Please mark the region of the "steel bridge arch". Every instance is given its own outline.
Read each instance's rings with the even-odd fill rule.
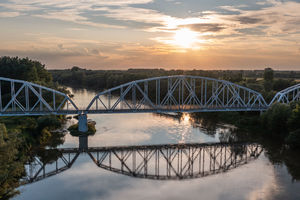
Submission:
[[[300,84],[295,84],[297,85],[294,85],[278,92],[276,94],[272,100],[269,105],[270,106],[274,103],[282,103],[289,104],[291,102],[300,101]]]
[[[260,93],[253,90],[228,81],[205,77],[185,75],[178,75],[176,76],[167,76],[151,78],[126,83],[98,93],[92,100],[86,109],[86,113],[117,113],[140,112],[200,112],[223,111],[260,111],[268,109],[268,105],[263,97]],[[151,89],[152,93],[149,92]]]
[[[21,80],[17,80],[8,78],[0,77],[0,116],[17,116],[34,115],[57,114],[75,114],[79,111],[77,107],[70,97],[63,93],[50,88],[45,87],[37,84]],[[51,99],[51,101],[45,99],[46,95],[48,98],[46,99]],[[67,108],[63,108],[65,104],[67,104]],[[73,108],[69,109],[69,104]]]

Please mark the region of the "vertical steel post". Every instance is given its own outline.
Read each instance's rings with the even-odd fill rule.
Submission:
[[[156,104],[159,108],[160,106],[160,79],[156,80]]]
[[[111,107],[111,90],[108,95],[108,108],[110,111]]]
[[[146,98],[150,99],[148,93],[148,81],[145,81],[144,84],[144,103],[146,99]],[[149,102],[148,101],[148,103],[149,103]],[[147,106],[147,103],[146,104]]]
[[[2,105],[2,90],[1,79],[0,82],[0,110],[1,112],[3,108]]]
[[[121,87],[120,90],[120,99],[121,97],[120,102],[120,108],[123,109],[123,102],[124,104],[123,99],[123,87]]]
[[[53,110],[56,110],[56,95],[54,91],[53,94]]]
[[[132,101],[134,109],[136,109],[136,87],[135,83],[133,83],[132,90]]]
[[[16,111],[15,100],[16,99],[15,94],[15,89],[14,85],[15,87],[13,80],[11,83],[11,98],[13,99],[12,104],[12,111]]]
[[[40,111],[43,111],[43,107],[42,100],[41,101],[42,97],[42,90],[43,89],[39,88],[39,95],[40,107]]]
[[[29,111],[29,95],[28,90],[28,86],[26,83],[25,88],[25,102],[26,106],[25,110],[28,111]]]

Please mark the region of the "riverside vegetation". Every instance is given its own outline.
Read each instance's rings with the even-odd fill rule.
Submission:
[[[0,190],[0,199],[8,199],[19,193],[16,189],[20,184],[19,179],[25,175],[24,163],[29,159],[36,148],[56,147],[58,145],[64,143],[64,133],[58,132],[53,133],[53,130],[60,128],[65,119],[63,116],[29,116],[25,117],[0,117],[0,181],[1,185]],[[9,57],[0,57],[0,76],[15,79],[30,81],[47,87],[56,89],[66,93],[68,91],[61,87],[52,80],[52,75],[46,70],[44,65],[37,61],[33,61],[27,58]],[[6,91],[4,87],[2,94],[4,97]]]

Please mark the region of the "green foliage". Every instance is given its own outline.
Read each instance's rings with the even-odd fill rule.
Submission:
[[[254,83],[250,82],[248,83],[246,83],[246,87],[256,91],[263,91],[264,88],[262,84],[258,83]]]
[[[48,116],[44,116],[38,117],[37,121],[38,125],[38,131],[42,131],[45,128],[56,129],[60,127],[61,126],[61,122],[56,116],[52,115],[46,115]]]
[[[228,73],[224,74],[223,79],[226,80],[230,81],[231,82],[239,82],[243,81],[243,74],[241,71],[240,73],[232,74],[233,73]]]
[[[38,61],[34,61],[27,58],[10,57],[4,56],[5,57],[0,57],[0,76],[10,78],[24,80],[32,82],[48,83],[52,81],[52,77],[50,73],[45,69],[45,65],[43,65]]]
[[[292,111],[290,118],[288,120],[288,125],[290,130],[293,130],[300,129],[300,103],[297,103],[294,105],[291,106],[295,106],[293,110]]]
[[[282,104],[278,103],[271,106],[261,117],[261,123],[263,128],[268,131],[267,133],[272,136],[279,136],[284,139],[287,144],[292,148],[300,148],[300,102],[296,103],[294,103],[290,105]]]
[[[267,130],[270,135],[277,136],[283,136],[287,134],[288,134],[288,125],[287,123],[289,118],[291,114],[291,110],[290,106],[283,104],[278,103],[273,105],[266,112],[262,114],[261,118],[262,126]]]
[[[0,145],[6,143],[4,142],[8,139],[7,130],[5,124],[1,123],[0,124]]]
[[[88,135],[94,135],[96,131],[95,125],[96,124],[92,122],[88,122],[88,131],[83,133],[84,132],[80,132],[78,129],[78,123],[73,125],[68,128],[68,131],[69,129],[71,135],[73,136]]]
[[[292,148],[294,149],[299,148],[300,150],[300,129],[298,129],[296,130],[291,132],[286,139],[286,143]]]
[[[63,139],[61,139],[64,135],[60,133],[51,134],[51,131],[61,126],[61,116],[42,116],[40,117],[0,117],[0,181],[1,182],[0,189],[0,199],[9,199],[19,192],[15,190],[19,185],[19,180],[24,174],[24,164],[28,158],[25,157],[32,147],[39,146],[44,147],[51,144],[52,146],[63,143]],[[44,65],[37,61],[33,61],[27,58],[9,57],[0,57],[0,76],[14,79],[18,79],[36,83],[41,85],[59,90],[65,93],[69,92],[63,88],[59,88],[57,84],[53,83],[51,74],[46,70]],[[10,94],[10,90],[3,83],[2,88],[2,93],[3,97]],[[52,101],[52,95],[49,96],[45,95],[44,98],[50,102]],[[57,96],[57,104],[60,101]]]
[[[264,73],[264,80],[267,81],[271,81],[272,82],[274,78],[274,72],[272,68],[265,68]]]
[[[279,80],[274,80],[273,83],[273,90],[278,91],[280,91],[289,87],[296,84],[296,82],[290,79],[277,79]]]
[[[273,86],[273,85],[272,81],[266,80],[264,82],[264,91],[267,91],[268,92],[272,90]]]
[[[9,134],[5,140],[0,143],[0,184],[0,199],[8,199],[18,194],[18,193],[19,192],[14,189],[19,186],[19,179],[23,176],[25,172],[23,162],[24,164],[25,158],[22,153],[18,151],[19,146],[21,145],[21,141],[17,138],[16,134]],[[5,134],[6,130],[5,125],[1,124],[0,129],[1,134]]]

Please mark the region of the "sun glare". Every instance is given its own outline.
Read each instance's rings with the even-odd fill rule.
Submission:
[[[197,39],[197,33],[190,30],[190,29],[185,28],[177,31],[176,32],[174,36],[174,44],[184,48],[190,48],[196,43]]]
[[[182,117],[183,121],[185,122],[189,122],[190,120],[190,115],[185,113],[184,113]]]

